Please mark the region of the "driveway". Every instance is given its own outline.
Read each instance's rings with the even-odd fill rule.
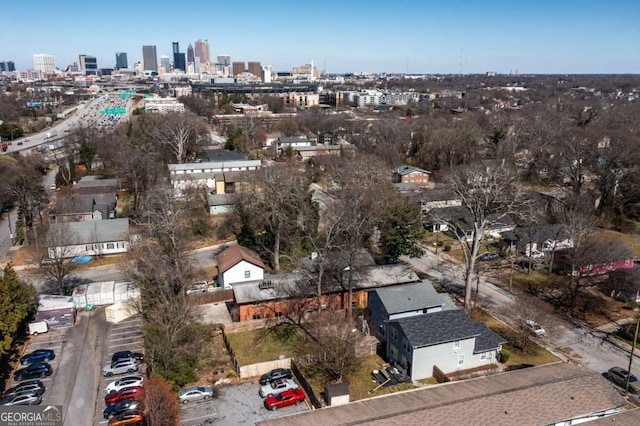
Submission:
[[[202,424],[213,424],[222,426],[245,425],[253,425],[257,422],[309,410],[307,403],[282,408],[276,411],[271,411],[264,408],[262,399],[258,393],[260,386],[256,380],[236,385],[223,386],[214,389],[217,393],[212,400],[195,403],[190,403],[181,407],[181,424],[187,426],[194,426]]]

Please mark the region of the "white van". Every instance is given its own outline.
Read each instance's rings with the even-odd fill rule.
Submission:
[[[29,334],[32,335],[37,335],[41,333],[45,333],[48,332],[48,324],[44,321],[36,321],[28,324],[29,330]]]

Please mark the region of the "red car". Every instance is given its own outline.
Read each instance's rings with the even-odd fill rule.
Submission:
[[[109,394],[105,396],[105,404],[108,406],[119,402],[126,399],[142,399],[143,395],[143,386],[133,386],[135,387],[124,388],[117,392]]]
[[[303,391],[299,388],[286,390],[276,395],[268,397],[264,400],[264,404],[265,408],[276,411],[279,407],[280,408],[296,404],[299,404],[305,400],[305,396]]]

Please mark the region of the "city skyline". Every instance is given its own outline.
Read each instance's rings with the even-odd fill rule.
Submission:
[[[283,1],[264,7],[263,3],[255,1],[216,3],[198,2],[197,6],[176,10],[176,4],[163,1],[127,3],[127,14],[115,3],[98,3],[88,9],[79,0],[70,0],[62,4],[21,4],[11,20],[7,20],[0,35],[0,61],[13,61],[18,69],[34,68],[33,54],[53,55],[60,70],[77,61],[79,53],[96,56],[99,68],[114,68],[116,51],[127,53],[130,67],[142,60],[142,45],[156,45],[158,56],[172,55],[172,42],[180,42],[182,54],[198,40],[208,40],[211,58],[228,54],[232,61],[253,61],[271,65],[274,71],[285,70],[313,61],[317,68],[332,73],[367,71],[397,73],[483,73],[489,71],[500,73],[638,73],[640,69],[640,30],[635,22],[640,14],[640,2],[628,0],[611,3],[590,0],[553,2],[547,0],[514,6],[512,2],[497,0],[481,2],[461,1],[454,5],[431,1],[407,0],[400,3],[355,0],[348,2],[311,0],[303,4]],[[149,10],[157,11],[150,20]]]

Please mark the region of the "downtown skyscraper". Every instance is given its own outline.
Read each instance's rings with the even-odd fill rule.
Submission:
[[[210,48],[209,43],[207,39],[203,40],[200,39],[195,42],[195,56],[200,58],[200,63],[208,63],[210,60]]]
[[[157,51],[155,45],[144,45],[142,49],[143,49],[143,70],[148,71],[157,71],[158,66]]]

